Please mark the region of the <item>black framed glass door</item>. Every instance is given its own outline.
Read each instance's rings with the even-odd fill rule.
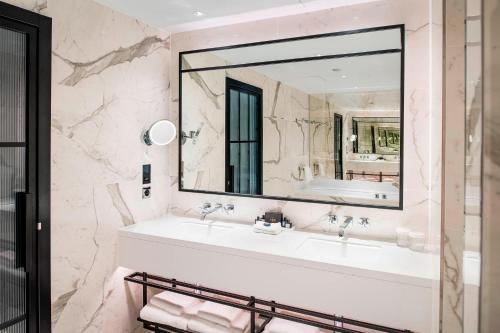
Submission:
[[[42,306],[49,308],[50,300],[47,296],[50,291],[49,223],[50,149],[50,67],[51,24],[50,19],[0,2],[0,332],[18,333],[29,332],[50,331],[50,315]],[[41,216],[47,229],[41,232]]]
[[[262,194],[262,91],[260,88],[226,77],[226,192],[246,194]]]
[[[29,116],[29,100],[34,97],[29,86],[30,78],[29,64],[37,59],[30,59],[29,49],[36,45],[36,35],[33,29],[5,19],[0,19],[0,327],[10,332],[27,332],[26,321],[29,301],[29,277],[32,266],[33,230],[26,225],[28,216],[33,217],[32,193],[36,193],[36,183],[30,175],[36,173],[36,161],[30,154],[34,147],[31,133],[36,129],[28,123],[33,117]]]

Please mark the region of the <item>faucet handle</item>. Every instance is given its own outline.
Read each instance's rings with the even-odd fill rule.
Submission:
[[[365,217],[361,217],[360,220],[360,225],[366,228],[370,224],[369,222],[369,218]]]
[[[209,202],[204,202],[201,207],[202,209],[206,209],[211,208],[211,203]]]
[[[227,214],[232,213],[234,213],[235,209],[235,205],[231,203],[230,203],[223,205],[224,210]]]
[[[338,220],[338,216],[335,214],[329,213],[328,216],[328,222],[331,224],[336,224]]]

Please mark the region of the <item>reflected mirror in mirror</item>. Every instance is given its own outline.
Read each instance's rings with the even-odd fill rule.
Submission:
[[[180,164],[180,190],[200,192],[273,198],[290,200],[358,205],[401,209],[402,205],[400,158],[403,146],[402,115],[404,41],[402,25],[377,28],[245,45],[181,53],[180,84],[181,117]]]

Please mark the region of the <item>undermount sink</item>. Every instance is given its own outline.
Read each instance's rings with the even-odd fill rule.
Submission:
[[[297,248],[296,252],[299,257],[306,259],[327,262],[334,262],[338,260],[346,260],[353,263],[366,262],[372,263],[377,261],[380,248],[379,246],[366,244],[359,242],[339,240],[340,241],[315,238],[308,238]]]
[[[200,222],[188,221],[184,221],[176,226],[175,230],[182,235],[198,238],[205,238],[216,237],[224,234],[233,230],[233,227],[229,225],[225,225],[209,222]]]

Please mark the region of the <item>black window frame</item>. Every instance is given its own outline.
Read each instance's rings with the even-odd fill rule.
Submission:
[[[241,143],[245,142],[249,143],[257,141],[259,150],[257,162],[257,193],[253,193],[248,195],[262,195],[263,191],[263,90],[260,88],[241,81],[226,77],[225,84],[225,147],[225,189],[227,193],[231,193],[244,195],[246,193],[232,192],[231,186],[232,188],[230,161],[230,147],[231,143]],[[238,91],[248,92],[257,96],[257,103],[258,107],[257,114],[258,132],[257,134],[258,140],[248,140],[244,141],[238,140],[238,142],[232,141],[230,137],[230,115],[231,111],[230,104],[230,92],[231,88]]]

